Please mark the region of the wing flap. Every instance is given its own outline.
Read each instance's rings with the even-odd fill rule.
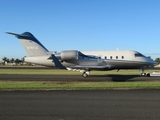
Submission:
[[[71,66],[67,68],[76,69],[108,69],[112,66],[108,65],[103,65],[105,66]]]

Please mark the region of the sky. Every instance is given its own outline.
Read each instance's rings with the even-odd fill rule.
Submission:
[[[95,50],[134,50],[144,54],[153,58],[160,57],[160,0],[0,0],[0,60],[4,57],[11,58],[22,58],[27,55],[17,38],[4,32],[12,32],[20,34],[27,31],[32,33],[47,49],[51,51],[74,50],[84,51]]]

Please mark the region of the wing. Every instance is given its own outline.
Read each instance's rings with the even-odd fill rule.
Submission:
[[[67,68],[69,70],[73,70],[73,69],[77,70],[75,69],[80,70],[90,70],[95,69],[93,70],[100,69],[110,69],[111,67],[111,66],[106,64],[107,63],[103,63],[105,62],[103,61],[100,62],[105,64],[94,65],[82,65],[68,66],[63,66],[61,62],[57,59],[58,58],[54,56],[56,55],[52,54],[51,56],[51,60],[52,58],[55,65],[55,67],[62,68]],[[87,56],[85,57],[90,57],[93,58],[91,56]]]
[[[66,68],[77,69],[108,69],[112,66],[108,65],[102,65],[98,66],[72,66]]]

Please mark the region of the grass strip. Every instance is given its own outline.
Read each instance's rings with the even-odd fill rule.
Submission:
[[[5,82],[1,81],[0,84],[0,89],[1,91],[6,90],[99,90],[116,89],[160,89],[160,82],[48,82],[42,81],[38,82],[33,81],[21,82],[17,81],[11,82]]]

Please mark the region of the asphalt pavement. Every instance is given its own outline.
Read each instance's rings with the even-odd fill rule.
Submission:
[[[104,75],[92,75],[86,78],[81,77],[83,76],[73,75],[30,75],[24,74],[26,75],[18,74],[0,74],[0,81],[54,81],[52,82],[57,81],[66,81],[70,82],[74,81],[83,82],[87,81],[90,82],[110,82],[117,81],[121,82],[130,81],[134,82],[135,81],[160,81],[160,77],[159,76],[155,77],[157,76],[151,77],[144,77],[136,75],[106,75],[108,76]]]
[[[160,90],[107,90],[103,91],[0,91],[0,120],[159,120],[160,118]]]

